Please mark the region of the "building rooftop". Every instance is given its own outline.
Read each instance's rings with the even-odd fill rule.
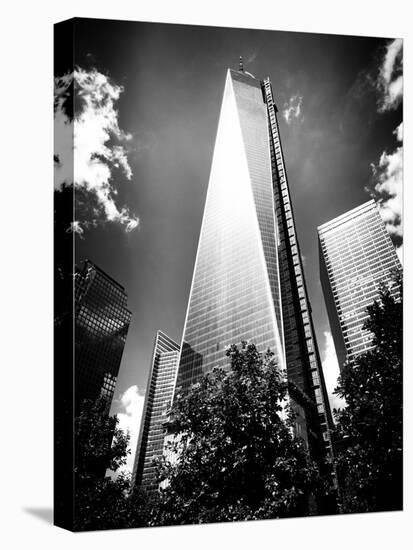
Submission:
[[[125,288],[124,286],[114,279],[109,275],[101,268],[89,259],[85,259],[82,263],[84,268],[88,265],[93,267],[94,268],[102,275],[109,280],[112,284],[116,286],[124,292],[126,293]]]
[[[376,202],[372,199],[348,211],[317,227],[317,229],[320,234],[330,230],[345,222],[362,214],[376,207]]]

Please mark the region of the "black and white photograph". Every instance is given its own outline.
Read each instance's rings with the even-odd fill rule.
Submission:
[[[400,511],[403,504],[403,39],[81,18],[76,18],[54,25],[54,259],[55,525],[74,531],[85,531]]]

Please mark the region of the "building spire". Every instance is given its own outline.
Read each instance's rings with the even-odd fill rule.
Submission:
[[[242,55],[241,57],[240,55],[239,62],[239,70],[240,72],[244,72],[243,59]]]

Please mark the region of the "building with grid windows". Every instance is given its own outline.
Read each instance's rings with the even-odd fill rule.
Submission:
[[[131,313],[127,307],[127,295],[124,288],[91,261],[86,260],[80,268],[75,271],[75,309],[74,313],[75,323],[74,331],[75,335],[75,410],[78,411],[83,399],[95,399],[102,395],[108,399],[108,409],[112,400],[131,318]]]
[[[163,455],[165,433],[164,424],[167,418],[166,414],[171,404],[180,346],[159,329],[156,336],[147,386],[144,406],[132,477],[132,484],[137,487],[142,487],[148,492],[156,491],[158,487],[156,480],[156,468],[153,461]]]
[[[393,284],[393,272],[402,272],[402,267],[393,244],[373,199],[351,210],[318,227],[320,266],[320,277],[330,324],[340,369],[347,360],[352,360],[359,354],[371,349],[372,334],[362,328],[368,316],[366,308],[378,298],[380,284],[391,284],[391,291],[395,297],[399,294],[399,287]]]
[[[273,351],[279,367],[286,370],[290,386],[291,403],[297,415],[295,427],[314,457],[322,462],[325,455],[332,452],[331,435],[332,419],[312,319],[295,225],[277,119],[277,111],[269,78],[261,81],[244,71],[241,65],[239,72],[228,69],[223,97],[206,199],[183,334],[176,386],[184,391],[204,373],[216,366],[227,367],[226,346],[247,340],[255,344],[260,352],[265,352],[269,348]]]

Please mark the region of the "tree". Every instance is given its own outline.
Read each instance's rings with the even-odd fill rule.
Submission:
[[[364,354],[345,366],[339,378],[335,393],[346,400],[347,407],[334,412],[337,423],[337,433],[343,448],[339,453],[337,459],[337,468],[341,490],[343,512],[366,512],[402,509],[402,374],[402,283],[400,275],[393,284],[400,286],[400,299],[395,299],[388,287],[381,287],[380,298],[367,308],[369,315],[364,328],[372,332],[374,349]]]
[[[129,435],[124,433],[118,426],[118,420],[116,416],[111,417],[108,413],[106,399],[100,398],[94,402],[88,399],[83,402],[81,412],[75,420],[75,518],[74,527],[75,531],[133,527],[145,524],[145,496],[137,492],[131,493],[130,476],[121,473],[116,478],[105,475],[108,469],[117,472],[121,466],[125,465],[129,449]]]
[[[183,524],[309,515],[309,501],[316,490],[319,480],[317,469],[308,456],[301,441],[294,436],[291,429],[293,418],[286,404],[287,384],[283,373],[278,369],[270,351],[263,358],[254,345],[243,342],[240,350],[233,344],[225,354],[230,358],[231,367],[229,371],[218,368],[207,374],[185,394],[177,393],[167,430],[176,436],[170,444],[170,451],[176,457],[175,461],[163,460],[159,467],[161,481],[165,481],[167,486],[160,493],[158,506],[152,513],[151,525]]]

